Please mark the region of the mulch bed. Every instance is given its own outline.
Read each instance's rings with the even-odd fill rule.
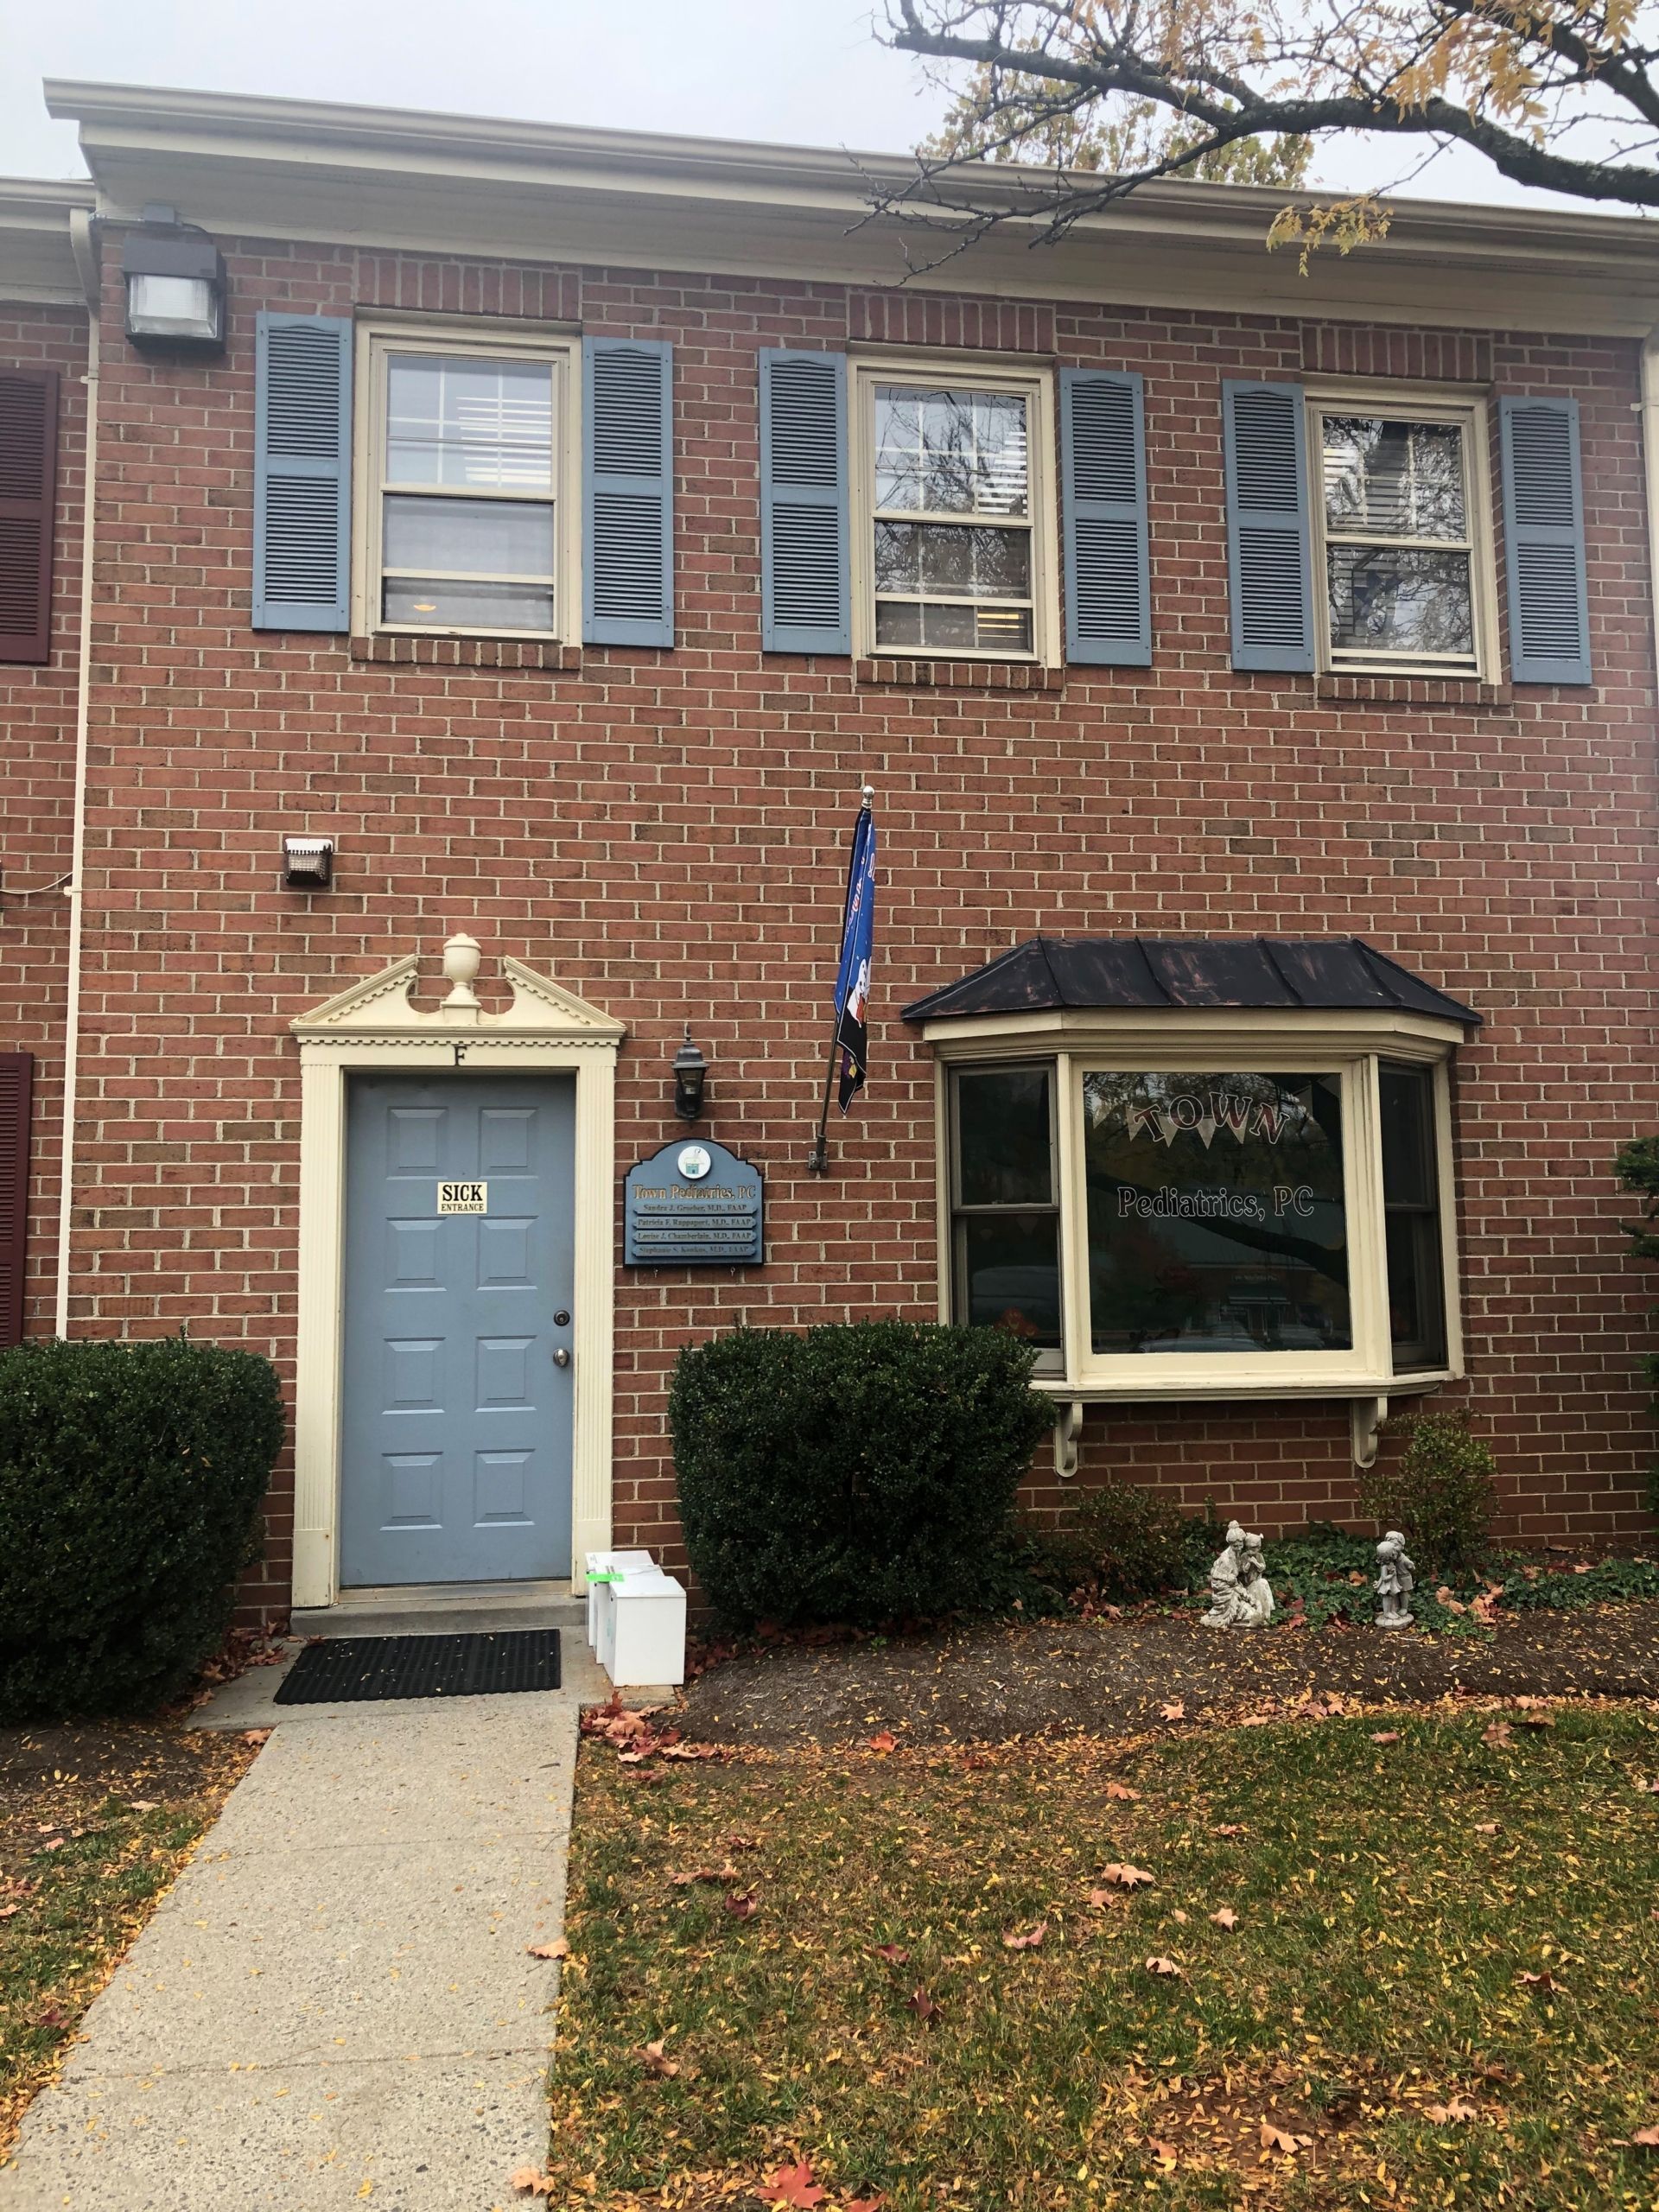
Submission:
[[[915,1744],[993,1740],[1051,1733],[1134,1734],[1176,1719],[1218,1718],[1253,1705],[1332,1692],[1372,1702],[1423,1703],[1449,1694],[1659,1697],[1659,1604],[1634,1603],[1574,1612],[1537,1611],[1497,1620],[1491,1630],[1449,1637],[1327,1626],[1316,1630],[1211,1630],[1193,1613],[1129,1612],[1120,1619],[970,1626],[914,1637],[820,1644],[778,1643],[721,1661],[691,1683],[676,1721],[687,1740],[778,1748],[851,1743],[885,1728]]]
[[[220,1800],[251,1762],[253,1750],[239,1738],[226,1738],[209,1732],[189,1732],[170,1720],[0,1728],[0,1877],[18,1871],[23,1859],[38,1850],[41,1834],[67,1828],[92,1815],[109,1797],[173,1803]]]

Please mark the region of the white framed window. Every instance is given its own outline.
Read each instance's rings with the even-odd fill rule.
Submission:
[[[1497,667],[1496,587],[1486,410],[1482,401],[1397,388],[1360,387],[1346,390],[1310,389],[1306,396],[1313,569],[1322,664],[1330,671],[1484,677]]]
[[[1037,1349],[1039,1373],[1063,1370],[1060,1214],[1061,1198],[1057,1138],[1058,1087],[1052,1065],[1039,1063],[954,1070],[950,1084],[950,1264],[952,1307],[957,1318],[972,1324],[1005,1326]]]
[[[433,325],[365,324],[359,331],[353,628],[365,632],[520,637],[548,640],[575,638],[582,627],[576,597],[580,516],[575,468],[580,395],[575,340],[483,332],[459,319]]]
[[[855,652],[860,654],[1051,662],[1057,655],[1054,453],[1051,378],[1045,373],[957,359],[855,359],[850,417],[854,527]]]
[[[941,1317],[1009,1328],[1039,1349],[1038,1378],[1046,1387],[1083,1398],[1379,1396],[1460,1372],[1449,1086],[1452,1039],[1443,1024],[1409,1017],[1226,1020],[1177,1012],[1132,1025],[1084,1013],[1060,1017],[1039,1047],[1030,1020],[940,1022],[928,1035],[942,1055]]]

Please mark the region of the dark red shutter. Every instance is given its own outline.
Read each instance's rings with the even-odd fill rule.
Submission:
[[[54,372],[0,367],[0,663],[42,664],[48,658],[58,416],[58,378]]]
[[[26,1052],[0,1052],[0,1349],[22,1341],[29,1165],[29,1131],[33,1056]]]

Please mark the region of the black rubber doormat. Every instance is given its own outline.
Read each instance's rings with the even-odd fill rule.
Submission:
[[[275,1693],[275,1703],[295,1704],[486,1695],[556,1689],[561,1686],[560,1632],[556,1628],[513,1631],[321,1639],[306,1648]]]

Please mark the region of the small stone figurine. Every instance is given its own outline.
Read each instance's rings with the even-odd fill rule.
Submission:
[[[1246,1534],[1236,1521],[1229,1524],[1225,1547],[1210,1570],[1211,1609],[1202,1617],[1203,1624],[1216,1627],[1265,1625],[1273,1614],[1274,1599],[1265,1574],[1261,1536]]]
[[[1266,1577],[1262,1537],[1255,1533],[1245,1536],[1245,1549],[1241,1568],[1240,1601],[1243,1610],[1242,1625],[1263,1626],[1269,1623],[1274,1609],[1274,1598]]]
[[[1375,1590],[1379,1602],[1376,1625],[1389,1628],[1413,1624],[1410,1599],[1414,1585],[1414,1562],[1405,1554],[1405,1538],[1401,1531],[1389,1531],[1376,1548],[1379,1571]]]

